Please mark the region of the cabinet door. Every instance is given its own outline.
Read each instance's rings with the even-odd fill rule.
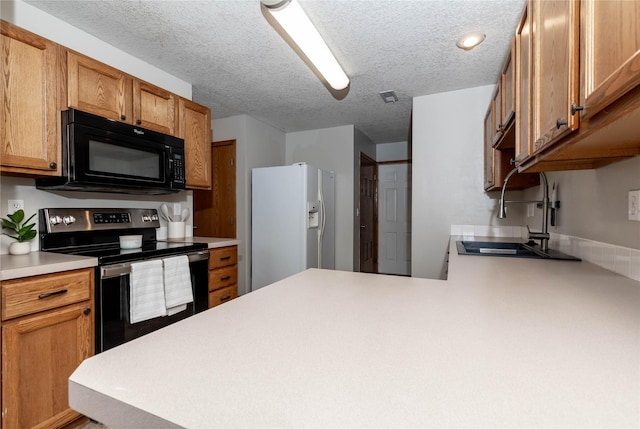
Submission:
[[[608,1],[582,0],[581,9],[582,66],[584,75],[582,102],[584,107],[583,118],[591,117],[633,88],[640,84],[640,1]]]
[[[211,170],[210,166],[211,138],[211,119],[210,110],[206,107],[186,99],[180,98],[179,103],[179,137],[184,138],[185,146],[186,184],[187,189],[211,189]]]
[[[532,122],[531,107],[532,63],[531,10],[533,3],[529,1],[525,10],[519,26],[516,33],[515,44],[515,60],[516,78],[515,83],[516,107],[516,125],[515,158],[517,164],[527,159],[533,153],[531,134]]]
[[[533,84],[533,136],[535,153],[546,148],[578,128],[578,114],[572,114],[572,104],[578,104],[579,71],[578,66],[578,22],[579,0],[544,0],[534,2],[534,13],[533,41],[535,62],[533,66],[534,79]]]
[[[494,175],[494,154],[495,150],[493,147],[494,124],[493,115],[493,100],[490,104],[484,120],[484,126],[485,130],[484,135],[484,147],[485,151],[484,156],[484,190],[491,190],[494,186],[495,182]]]
[[[42,427],[59,427],[79,417],[78,413],[68,407],[68,378],[83,360],[93,353],[93,318],[90,301],[80,303],[6,322],[2,326],[2,428],[7,429]]]
[[[80,54],[67,50],[67,74],[68,106],[90,113],[121,122],[132,123],[132,78],[123,72]]]
[[[493,121],[492,140],[494,145],[500,139],[503,133],[502,114],[502,91],[501,78],[499,78],[492,104],[493,111],[492,114]]]
[[[501,104],[501,113],[500,126],[501,130],[505,130],[515,115],[515,69],[514,65],[515,49],[515,38],[512,42],[512,47],[505,62],[501,76],[500,84],[501,88],[501,95],[502,99]]]
[[[0,112],[0,158],[1,162],[0,171],[33,175],[60,175],[59,115],[57,111],[57,45],[45,39],[2,21],[0,27],[0,47],[2,66],[2,73],[0,79],[0,98],[2,105]]]
[[[144,128],[167,134],[174,135],[176,128],[176,104],[174,94],[170,92],[145,82],[134,79],[133,84],[134,110],[134,123]]]

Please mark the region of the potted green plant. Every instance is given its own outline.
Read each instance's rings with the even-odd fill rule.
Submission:
[[[34,218],[35,213],[24,221],[25,214],[23,210],[19,209],[12,214],[7,215],[7,218],[2,218],[2,229],[11,231],[8,233],[3,232],[3,234],[17,240],[9,245],[9,253],[13,255],[19,255],[28,254],[30,251],[30,245],[29,241],[36,237],[37,231],[34,229],[35,223],[28,224]]]

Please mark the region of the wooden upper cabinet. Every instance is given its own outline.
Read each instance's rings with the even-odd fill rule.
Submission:
[[[500,81],[501,91],[501,112],[500,121],[501,129],[504,131],[513,119],[515,115],[515,68],[514,64],[515,58],[515,38],[512,42],[512,47],[505,61],[501,75]]]
[[[186,188],[191,189],[211,189],[211,169],[210,165],[211,147],[211,116],[210,109],[194,102],[183,98],[179,98],[179,117],[178,136],[184,139],[185,145],[186,183]]]
[[[492,100],[485,116],[484,125],[484,190],[491,190],[494,186],[495,182],[494,175],[494,158],[493,158],[495,149],[493,147],[494,124],[493,115],[493,102]]]
[[[132,87],[133,79],[125,73],[88,57],[71,51],[67,51],[67,78],[68,106],[113,120],[131,123],[133,114],[132,107]]]
[[[78,53],[71,51],[67,51],[68,81],[67,79],[68,106],[110,119],[138,126],[166,134],[175,135],[176,129],[176,96],[170,92],[141,80],[135,78],[121,71]]]
[[[579,69],[579,4],[578,0],[546,0],[535,2],[533,10],[533,57],[535,61],[533,65],[533,131],[534,151],[537,152],[548,147],[578,128],[579,122],[579,114],[572,114],[572,105],[578,105]]]
[[[516,127],[515,146],[515,158],[517,164],[525,160],[532,154],[533,150],[531,131],[532,120],[531,113],[532,57],[531,16],[531,10],[533,3],[529,2],[524,12],[520,23],[516,31],[515,44],[515,94],[516,116],[515,123]]]
[[[0,112],[0,171],[40,176],[45,175],[60,175],[59,113],[57,107],[58,53],[58,45],[52,42],[1,20],[0,31],[0,47],[2,66],[2,74],[0,84],[0,98],[2,105]]]
[[[502,122],[502,100],[503,102],[501,79],[499,79],[494,96],[492,104],[492,108],[493,110],[492,115],[493,125],[492,136],[493,144],[496,144],[501,137],[504,130]]]
[[[626,93],[640,84],[640,31],[638,27],[640,20],[640,1],[617,1],[581,0],[581,58],[583,74],[581,101],[584,107],[583,118],[588,118],[594,115]]]
[[[167,134],[174,135],[176,130],[176,96],[172,93],[155,86],[139,80],[134,79],[133,84],[134,114],[133,118],[135,124],[145,128]]]

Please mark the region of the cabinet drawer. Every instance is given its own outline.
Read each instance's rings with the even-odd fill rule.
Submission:
[[[235,265],[237,262],[237,246],[231,246],[227,247],[212,249],[210,249],[209,270],[227,266]]]
[[[211,308],[231,300],[237,297],[237,285],[233,285],[215,291],[209,292],[209,308]]]
[[[6,281],[2,282],[1,290],[2,298],[2,320],[6,320],[21,316],[55,308],[82,301],[89,300],[91,296],[91,289],[93,282],[93,269],[86,269],[31,277]]]
[[[237,266],[233,266],[209,271],[209,291],[211,291],[232,285],[237,283]]]

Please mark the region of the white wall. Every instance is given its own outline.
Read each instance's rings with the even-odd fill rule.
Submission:
[[[629,248],[640,249],[640,222],[628,220],[628,191],[640,189],[640,155],[636,157],[593,170],[584,170],[553,172],[547,173],[550,191],[554,182],[558,185],[558,199],[561,205],[557,213],[557,223],[555,227],[549,226],[549,231]],[[535,210],[535,218],[524,218],[524,223],[530,225],[532,230],[541,230],[541,210]],[[526,199],[541,199],[542,194],[541,186],[525,191]]]
[[[510,207],[509,218],[501,220],[496,218],[499,194],[486,194],[483,190],[483,121],[495,85],[479,87],[419,97],[413,99],[412,174],[412,275],[416,277],[445,278],[445,264],[451,225],[520,225],[522,220],[522,208],[516,205]],[[521,197],[522,191],[509,196],[509,200]]]
[[[285,165],[285,134],[281,131],[245,115],[231,117],[212,121],[213,141],[236,140],[236,191],[237,237],[240,241],[238,248],[238,291],[240,295],[250,291],[251,267],[251,169],[258,167]]]
[[[20,0],[0,0],[0,18],[59,44],[96,59],[104,63],[186,98],[191,99],[192,95],[192,85],[128,54],[79,29],[72,26]]]
[[[353,223],[354,215],[353,192],[354,170],[354,129],[352,125],[338,127],[290,133],[286,133],[286,165],[298,162],[304,162],[324,170],[333,170],[336,175],[336,270],[352,271],[354,267],[353,254]]]
[[[0,17],[25,29],[90,56],[147,81],[187,98],[191,98],[191,85],[129,55],[76,28],[21,1],[3,0],[0,3]],[[0,215],[4,216],[8,213],[7,200],[12,199],[24,200],[25,210],[28,215],[42,208],[65,207],[124,207],[157,208],[162,202],[177,203],[192,209],[192,191],[186,191],[166,196],[137,196],[102,193],[70,192],[51,192],[35,190],[35,179],[0,176]],[[5,236],[0,237],[0,253],[7,253],[8,245],[12,240]],[[37,240],[32,240],[32,249],[37,250],[39,245]]]
[[[408,142],[404,141],[405,142],[398,142],[379,144],[376,145],[376,161],[379,162],[392,161],[405,160],[409,160],[409,153]]]

